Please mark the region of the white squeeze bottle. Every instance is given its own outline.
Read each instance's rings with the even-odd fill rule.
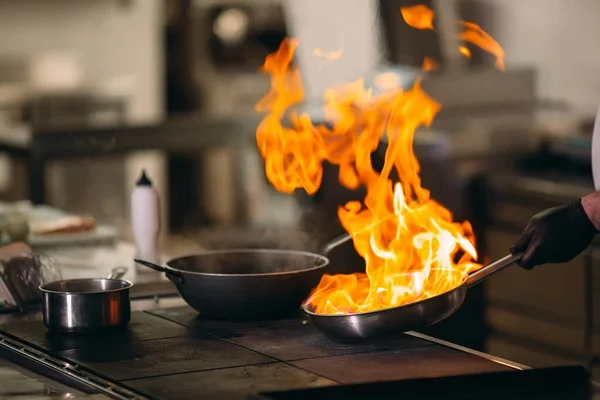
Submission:
[[[137,182],[131,196],[131,207],[132,229],[137,247],[137,251],[136,258],[151,262],[156,264],[160,264],[160,260],[158,248],[158,241],[160,230],[160,210],[159,197],[150,180],[147,176],[144,169],[141,176]],[[152,272],[147,267],[137,266],[137,270],[141,272]]]

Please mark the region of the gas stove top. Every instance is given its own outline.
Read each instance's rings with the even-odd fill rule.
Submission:
[[[88,393],[102,393],[117,399],[197,400],[204,399],[243,399],[253,396],[258,399],[341,398],[389,398],[390,394],[407,398],[435,387],[444,387],[444,397],[457,389],[469,389],[467,393],[486,393],[486,398],[502,389],[513,387],[524,393],[523,388],[556,389],[553,393],[560,394],[560,389],[577,387],[579,391],[569,390],[579,396],[587,387],[587,374],[581,369],[520,371],[498,360],[414,333],[400,335],[394,338],[354,343],[340,343],[328,339],[301,317],[283,320],[241,323],[203,320],[187,306],[146,312],[134,312],[127,332],[98,336],[50,335],[39,321],[0,326],[0,355],[10,355],[15,362],[46,367],[43,373],[63,374],[89,389]],[[507,398],[519,398],[519,392],[512,392]],[[551,379],[547,384],[539,385],[542,379]],[[465,399],[465,393],[455,392]],[[534,397],[539,398],[567,398],[563,397]]]
[[[75,388],[69,387],[47,377],[36,374],[20,366],[5,359],[0,358],[0,399],[6,399],[15,398],[23,400],[49,400],[53,399],[70,400],[74,400],[91,397]],[[95,400],[108,400],[108,398],[100,395],[92,398]]]
[[[589,377],[583,367],[569,366],[534,370],[501,372],[437,378],[433,378],[339,386],[332,386],[321,388],[264,393],[254,396],[254,400],[293,400],[319,398],[352,400],[365,399],[391,400],[400,398],[404,400],[445,399],[467,400],[474,399],[494,400],[499,399],[522,400],[563,399],[590,399]]]

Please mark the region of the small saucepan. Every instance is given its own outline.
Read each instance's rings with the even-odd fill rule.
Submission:
[[[134,283],[121,279],[128,270],[124,267],[118,267],[111,270],[107,278],[74,279],[55,281],[42,284],[38,287],[42,293],[43,307],[43,321],[49,331],[59,333],[92,333],[123,329],[129,324],[131,312],[130,290]]]

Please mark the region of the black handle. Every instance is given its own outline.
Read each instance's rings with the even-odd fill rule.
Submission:
[[[142,265],[150,268],[156,271],[165,273],[166,275],[168,272],[169,271],[165,268],[156,264],[143,260],[138,259],[134,259],[135,262]]]
[[[171,280],[175,280],[174,283],[179,283],[179,284],[183,283],[183,275],[181,272],[166,268],[150,262],[143,260],[138,259],[134,259],[134,262],[150,268],[156,271],[165,273],[167,277]]]

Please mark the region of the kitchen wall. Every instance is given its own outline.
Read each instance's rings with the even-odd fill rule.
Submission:
[[[66,51],[74,54],[81,60],[85,81],[105,88],[111,86],[128,94],[131,99],[129,118],[134,122],[143,122],[157,120],[163,115],[162,52],[162,12],[163,2],[159,0],[29,0],[25,1],[0,1],[0,57],[35,57],[50,51]]]
[[[285,12],[291,35],[299,40],[301,44],[295,53],[302,73],[306,99],[320,103],[323,91],[327,88],[367,76],[379,65],[381,48],[377,18],[377,2],[358,0],[320,0],[316,1],[296,0],[286,0]],[[313,52],[316,47],[327,53],[343,49],[343,56],[331,62],[315,57]]]
[[[60,52],[74,55],[82,67],[84,84],[106,92],[125,94],[129,99],[127,119],[129,123],[151,123],[164,117],[163,72],[163,0],[27,0],[23,1],[0,1],[0,58],[17,58],[35,59],[44,54]],[[108,155],[101,159],[72,160],[53,163],[47,172],[49,183],[48,202],[55,206],[77,212],[88,212],[102,220],[126,228],[128,224],[129,193],[142,168],[146,168],[161,192],[166,192],[165,160],[162,154],[155,152],[143,152],[124,157]],[[163,216],[166,226],[166,195],[163,195]]]
[[[600,54],[597,50],[597,44],[600,39],[600,27],[596,20],[600,12],[600,2],[596,0],[479,0],[485,5],[489,6],[485,17],[493,22],[493,35],[505,49],[507,66],[536,66],[538,73],[538,88],[540,97],[555,100],[565,100],[571,104],[576,112],[586,115],[595,115],[600,99]]]

